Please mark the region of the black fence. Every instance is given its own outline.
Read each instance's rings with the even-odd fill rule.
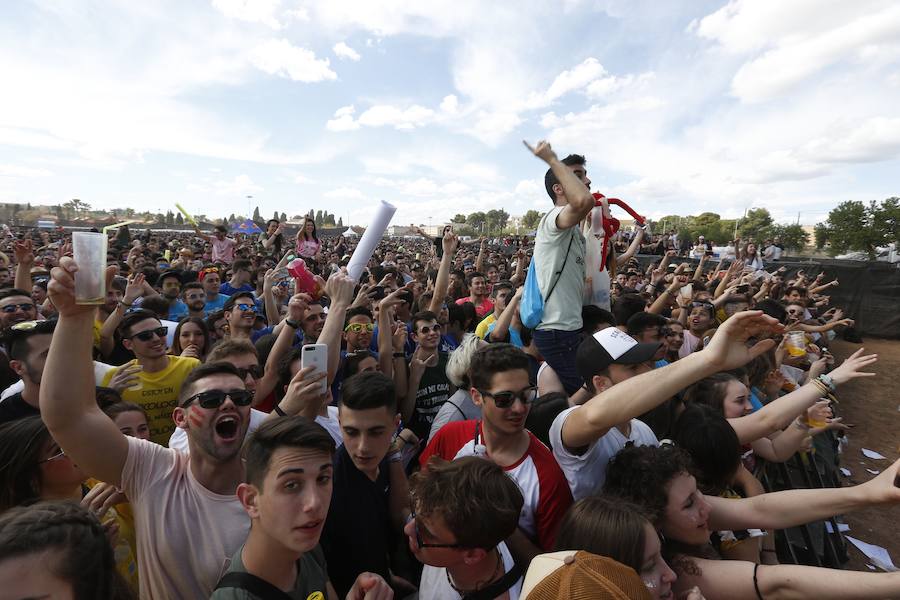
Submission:
[[[800,269],[812,278],[824,271],[827,282],[837,278],[840,285],[825,292],[831,299],[831,304],[844,310],[847,317],[856,320],[855,329],[859,334],[874,337],[900,339],[900,264],[826,259],[787,259],[767,264],[766,270],[770,271],[779,266],[786,267],[785,279],[792,278]],[[659,256],[641,255],[637,258],[643,269],[652,262],[660,260]],[[687,262],[696,267],[698,260],[678,258],[671,262]],[[717,262],[707,261],[711,268]]]

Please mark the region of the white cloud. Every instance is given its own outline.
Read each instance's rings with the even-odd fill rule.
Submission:
[[[359,53],[349,46],[344,42],[339,42],[333,46],[332,50],[337,57],[343,59],[348,59],[355,62],[360,60],[361,57]]]
[[[391,105],[379,104],[369,108],[359,115],[358,119],[354,119],[355,107],[351,105],[339,108],[334,114],[334,118],[326,122],[326,128],[331,131],[349,131],[358,129],[362,126],[371,127],[393,127],[398,130],[406,131],[421,127],[433,121],[435,114],[433,110],[415,104],[405,108],[401,108]]]
[[[328,130],[337,132],[354,130],[359,129],[360,125],[354,120],[353,115],[355,112],[355,107],[352,105],[342,107],[335,111],[334,118],[327,121],[325,126]]]
[[[590,57],[572,69],[561,72],[543,93],[533,93],[527,102],[528,108],[540,108],[545,107],[566,94],[583,88],[595,80],[607,74],[606,70],[596,58]]]
[[[191,183],[186,186],[187,191],[195,193],[206,194],[211,194],[217,196],[244,200],[244,196],[258,193],[264,191],[263,187],[254,183],[250,176],[244,174],[236,176],[232,180],[216,181],[206,181],[199,183]]]
[[[45,169],[39,169],[14,165],[4,164],[0,164],[0,177],[32,178],[35,177],[47,177],[52,175],[52,172]]]
[[[213,0],[212,5],[228,18],[254,23],[261,23],[273,29],[280,29],[281,25],[275,15],[281,4],[280,0]]]
[[[451,196],[461,194],[471,190],[470,186],[464,183],[455,181],[449,182],[444,184],[440,184],[431,179],[427,178],[393,180],[387,178],[379,177],[373,180],[374,185],[393,189],[402,194],[410,196],[419,197]]]
[[[459,102],[457,96],[451,94],[444,97],[440,105],[440,110],[445,113],[451,114],[456,114],[459,109]]]
[[[341,187],[327,192],[322,195],[326,198],[335,199],[362,200],[367,197],[361,190],[351,187]]]
[[[252,64],[264,72],[298,81],[309,83],[337,79],[337,74],[330,69],[328,59],[317,59],[313,51],[292,45],[288,40],[281,38],[268,40],[254,49],[250,57]]]

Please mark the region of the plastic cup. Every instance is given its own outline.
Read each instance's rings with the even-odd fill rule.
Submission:
[[[806,356],[806,337],[804,332],[800,331],[794,331],[787,334],[786,347],[789,356],[797,358]]]
[[[72,239],[74,260],[78,266],[78,270],[75,274],[75,296],[76,304],[87,305],[95,305],[104,304],[106,297],[107,237],[104,233],[84,232],[75,232]]]

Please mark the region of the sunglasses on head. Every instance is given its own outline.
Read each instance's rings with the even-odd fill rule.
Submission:
[[[497,408],[503,409],[511,407],[516,399],[517,399],[527,406],[534,402],[537,397],[537,388],[532,386],[524,389],[519,392],[505,391],[494,393],[478,390],[481,395],[492,398]]]
[[[18,304],[9,304],[2,307],[2,311],[6,313],[13,313],[19,310],[26,312],[34,309],[35,305],[32,303],[20,303]]]
[[[140,332],[130,336],[131,339],[136,338],[141,341],[146,342],[152,340],[156,336],[160,338],[165,338],[168,332],[168,326],[160,326],[160,327],[153,329]]]
[[[251,391],[243,389],[236,389],[234,390],[212,390],[198,393],[186,399],[182,404],[182,408],[186,407],[196,400],[203,409],[214,409],[220,407],[224,402],[226,398],[230,398],[235,405],[240,406],[246,406],[251,404],[254,395]]]
[[[219,270],[220,271],[218,267],[206,267],[202,269],[203,274],[204,273],[219,273]]]
[[[345,328],[345,332],[359,333],[363,331],[370,332],[370,333],[374,331],[374,323],[354,323],[346,326]]]

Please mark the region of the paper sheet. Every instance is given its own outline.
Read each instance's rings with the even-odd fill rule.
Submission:
[[[394,206],[382,200],[375,215],[371,220],[350,259],[347,268],[350,278],[356,281],[361,276],[373,253],[375,248],[382,238],[396,210]]]
[[[864,456],[871,459],[880,460],[885,460],[886,457],[875,451],[866,448],[862,448],[861,450]]]
[[[843,523],[838,523],[838,530],[843,533],[850,530],[850,525]],[[834,530],[832,526],[831,521],[825,521],[826,530],[829,534],[833,534]]]
[[[849,541],[868,558],[876,566],[885,571],[898,571],[897,567],[894,565],[888,552],[885,548],[872,544],[867,543],[850,536],[844,536]]]

